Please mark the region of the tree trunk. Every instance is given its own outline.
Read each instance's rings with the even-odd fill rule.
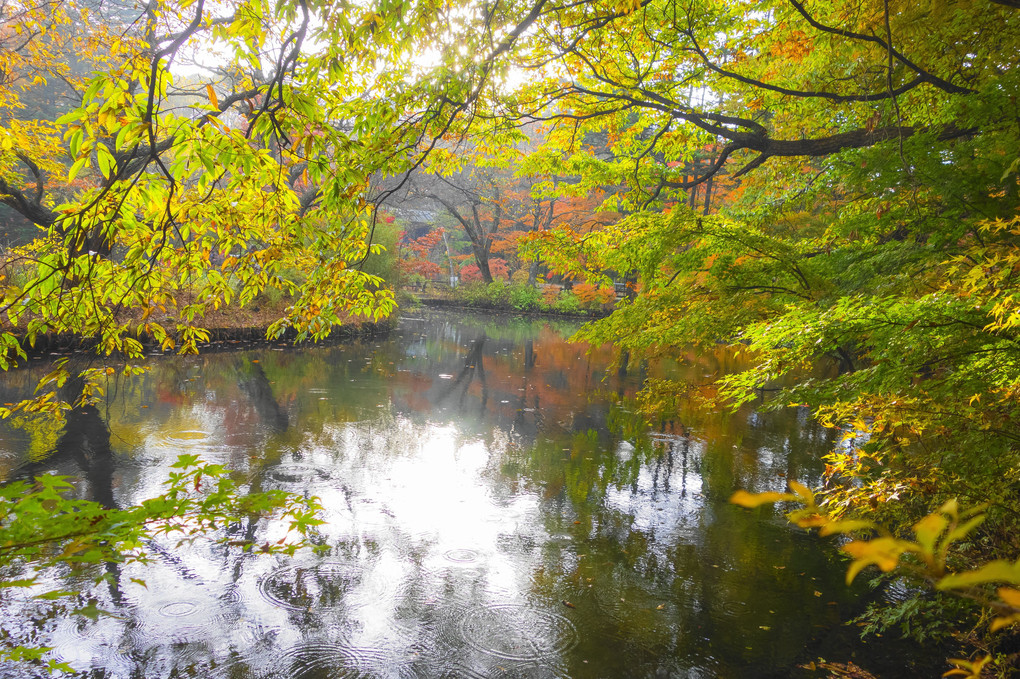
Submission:
[[[538,274],[540,265],[540,262],[537,258],[535,261],[531,262],[529,267],[528,284],[532,288],[536,287]]]
[[[474,256],[484,282],[490,285],[493,281],[488,260],[488,252],[474,244],[473,246]]]

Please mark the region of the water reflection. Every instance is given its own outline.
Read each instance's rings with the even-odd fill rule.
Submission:
[[[733,488],[781,489],[787,476],[814,482],[817,454],[831,443],[827,435],[796,414],[687,414],[651,429],[625,406],[647,371],[686,371],[693,381],[734,367],[725,353],[690,358],[687,368],[632,366],[606,374],[609,355],[566,344],[569,324],[474,317],[438,316],[404,320],[392,336],[341,346],[278,351],[273,347],[159,360],[149,374],[119,387],[103,408],[77,412],[59,437],[25,427],[3,430],[0,457],[10,474],[54,470],[79,476],[81,493],[111,506],[133,504],[158,493],[176,456],[189,451],[227,466],[253,491],[277,488],[320,497],[325,510],[321,554],[306,553],[290,560],[215,546],[151,542],[152,563],[107,570],[109,578],[86,594],[111,615],[32,621],[60,658],[95,677],[733,677],[785,675],[821,631],[838,624],[849,599],[840,570],[773,514],[744,512],[725,503]],[[259,541],[280,538],[287,527],[250,518],[225,530]],[[3,384],[4,400],[12,400],[31,383],[26,373]],[[9,622],[26,612],[11,604],[4,607],[3,629],[18,632]],[[25,668],[7,667],[5,676],[24,676]]]

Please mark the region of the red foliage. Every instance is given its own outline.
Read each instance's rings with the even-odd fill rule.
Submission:
[[[407,275],[419,275],[427,279],[434,279],[440,277],[443,271],[440,265],[428,260],[415,258],[417,259],[405,260],[401,261],[401,269]]]
[[[490,272],[495,280],[509,280],[509,271],[507,263],[504,259],[496,258],[489,259]]]
[[[441,242],[443,233],[441,229],[437,229],[418,238],[405,242],[402,247],[400,267],[406,275],[419,275],[427,279],[439,278],[443,272],[442,267],[431,259],[437,245]],[[403,240],[406,234],[402,232],[401,239]],[[393,218],[385,218],[389,221]]]
[[[463,266],[460,270],[460,278],[462,282],[466,283],[474,281],[482,281],[483,279],[479,267],[474,263],[470,263]]]
[[[417,256],[423,258],[427,257],[442,239],[443,233],[443,229],[436,229],[416,239],[414,239],[406,243],[406,247]]]
[[[494,280],[509,280],[508,266],[505,260],[498,258],[492,258],[488,260],[490,271]],[[471,261],[470,263],[466,263],[460,270],[460,274],[462,282],[482,281],[483,279],[479,268],[475,262]]]

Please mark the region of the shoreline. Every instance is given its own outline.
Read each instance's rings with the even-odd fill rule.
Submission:
[[[280,345],[296,347],[306,343],[319,345],[340,343],[356,339],[385,336],[392,329],[393,323],[389,319],[378,322],[367,322],[338,326],[325,338],[316,342],[309,340],[299,344],[295,340],[298,331],[289,328],[281,338],[269,339],[265,335],[268,326],[248,326],[208,328],[210,340],[199,344],[199,353],[204,353],[237,348],[238,345]],[[96,344],[95,338],[84,338],[76,333],[48,333],[37,337],[34,345],[23,347],[29,359],[38,358],[47,355],[68,355],[92,351]],[[167,356],[177,355],[177,351],[163,351],[151,337],[137,338],[149,355],[156,353]]]
[[[317,341],[306,340],[299,343],[295,341],[298,332],[289,327],[281,338],[270,339],[265,336],[269,324],[212,327],[208,329],[210,340],[199,344],[199,353],[236,349],[239,345],[254,346],[279,346],[298,347],[304,345],[324,345],[340,343],[358,339],[384,336],[392,330],[399,315],[421,310],[460,311],[491,314],[495,316],[513,316],[568,319],[583,321],[596,320],[608,316],[611,311],[578,313],[570,313],[542,310],[524,310],[487,304],[469,304],[460,300],[437,298],[418,298],[411,304],[399,306],[391,317],[378,322],[367,321],[338,326],[324,339]],[[45,333],[36,337],[33,345],[22,344],[28,358],[37,360],[47,355],[68,355],[90,352],[96,347],[96,338],[85,338],[76,333]],[[163,351],[152,337],[138,337],[147,354],[176,355],[176,351]]]
[[[489,304],[472,304],[456,299],[434,298],[416,298],[417,307],[457,310],[478,311],[487,311],[499,314],[574,319],[595,320],[607,317],[612,311],[572,313],[548,310],[525,310]]]

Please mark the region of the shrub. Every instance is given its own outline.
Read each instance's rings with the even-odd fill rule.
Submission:
[[[460,278],[463,283],[474,283],[483,281],[479,267],[474,263],[470,263],[464,265],[460,270]]]
[[[525,266],[517,270],[511,275],[510,279],[511,285],[527,285],[529,278],[529,271]]]
[[[539,293],[536,289],[524,283],[516,283],[507,288],[507,290],[510,306],[516,310],[525,311],[536,310],[539,306],[540,300]]]
[[[577,295],[570,291],[562,291],[556,300],[553,305],[553,309],[561,313],[566,313],[579,314],[585,312]]]
[[[495,281],[486,287],[486,299],[490,305],[497,307],[505,307],[509,305],[510,299],[508,289],[502,281]]]
[[[380,251],[368,254],[361,267],[364,272],[382,277],[388,287],[397,287],[402,284],[401,277],[402,273],[398,256],[399,248],[398,243],[401,231],[395,224],[382,221],[376,226],[372,239],[373,245],[381,245],[384,249]]]
[[[487,300],[487,287],[478,280],[462,283],[456,290],[456,296],[460,298],[466,305],[482,306]]]
[[[457,297],[467,305],[474,306],[505,308],[511,304],[508,289],[502,281],[496,281],[488,285],[477,281],[473,281],[458,287]]]
[[[492,258],[488,260],[490,273],[495,281],[505,281],[509,279],[508,268],[505,260],[498,258]],[[461,267],[460,272],[461,280],[465,282],[483,281],[480,269],[474,261],[469,262],[471,263],[466,263]]]
[[[505,260],[501,258],[491,258],[489,261],[489,268],[494,280],[499,280],[508,281],[510,277],[509,274],[509,269]]]
[[[544,309],[548,310],[553,308],[558,298],[560,290],[554,286],[546,286],[541,290],[540,297],[540,307]]]

